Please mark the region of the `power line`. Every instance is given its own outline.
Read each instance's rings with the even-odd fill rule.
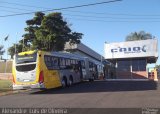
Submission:
[[[24,9],[12,7],[4,6],[0,6],[0,7],[13,9],[19,10],[32,11],[34,10],[32,10]]]
[[[3,1],[0,1],[2,3],[14,5],[21,6],[30,7],[35,8],[39,8],[48,9],[52,9],[50,8],[42,7],[29,5],[16,3]]]
[[[133,17],[135,18],[131,17],[130,18],[122,17],[118,17],[104,16],[100,16],[86,15],[81,15],[69,14],[63,13],[63,15],[65,15],[77,17],[83,17],[87,18],[85,17],[98,18],[103,18],[116,19],[160,19],[160,16],[159,18],[157,17],[158,18],[151,17],[145,18],[147,17],[140,18],[142,17]]]
[[[77,8],[84,7],[97,5],[109,3],[121,1],[123,0],[113,0],[111,1],[101,2],[89,4],[80,5],[67,7],[54,9],[46,10],[40,12],[47,12],[57,10],[71,9]],[[37,13],[35,12],[25,12],[27,13],[22,13],[16,14],[6,15],[0,16],[1,17],[7,17],[14,16],[23,15]]]
[[[123,16],[141,16],[139,17],[146,16],[144,17],[149,16],[160,16],[160,14],[145,14],[147,15],[143,14],[133,14],[119,13],[114,13],[100,12],[88,12],[84,11],[86,12],[81,11],[77,11],[67,10],[61,10],[67,12],[74,12],[83,13],[87,14],[85,13],[90,14],[88,13],[93,14],[97,14],[101,15],[104,14],[109,15],[113,15],[118,16],[116,15]]]
[[[160,19],[160,16],[159,18],[157,17],[158,18],[152,17],[142,17],[144,18],[138,17],[133,17],[135,18],[131,17],[130,18],[122,17],[117,17],[117,14],[116,17],[111,16],[113,17],[109,16],[100,16],[88,15],[88,12],[87,15],[82,14],[84,15],[74,14],[69,14],[63,13],[63,15],[77,17],[86,17],[91,18],[89,17],[93,18],[97,18],[100,19],[98,18],[102,19],[100,18],[106,19],[104,18],[109,19],[142,19],[146,20],[151,19]],[[20,13],[22,12],[17,12],[9,10],[5,10],[1,9],[0,12],[4,11],[7,12],[16,13]],[[118,16],[119,16],[119,15],[118,14]]]
[[[90,19],[76,18],[67,18],[68,19],[73,19],[74,20],[75,19],[77,22],[77,20],[82,21],[97,22],[120,22],[124,23],[137,22],[144,22],[149,23],[147,22],[152,23],[159,23],[160,21],[151,21],[153,20],[148,21],[136,20],[130,20],[132,21],[124,20],[114,20],[116,21],[110,20],[98,20]]]
[[[146,16],[144,17],[148,16],[146,17],[151,16],[160,16],[160,14],[133,14],[119,13],[114,13],[100,12],[88,12],[84,11],[86,12],[82,11],[80,11],[66,10],[67,9],[61,11],[70,12],[74,12],[78,13],[76,12],[80,13],[84,13],[87,14],[85,13],[90,14],[88,13],[93,14],[103,15],[101,14],[111,15],[118,16],[116,15],[123,16],[141,16],[139,17]],[[16,3],[3,1],[0,1],[2,3],[14,5],[22,6],[36,8],[50,9],[52,8],[37,6],[29,5]],[[21,10],[25,10],[27,9],[23,9]],[[16,8],[15,8],[13,9],[18,9]],[[30,11],[32,11],[31,9]]]
[[[116,19],[114,18],[119,19],[138,19],[136,18],[141,19],[160,19],[160,18],[157,18],[153,17],[153,16],[159,17],[160,15],[146,15],[138,14],[140,15],[136,14],[119,14],[109,13],[95,12],[90,12],[76,11],[67,10],[63,10],[61,11],[68,12],[74,12],[78,13],[76,12],[80,13],[87,14],[87,16],[85,15],[79,15],[75,14],[77,15],[71,14],[66,14],[64,15],[77,16],[83,16],[88,17],[103,18],[109,18]],[[118,17],[107,17],[109,16],[105,17],[107,16],[103,17],[92,16],[88,16],[88,14],[98,14],[102,15],[102,14],[114,16],[139,16],[134,18],[132,17],[128,18]],[[0,7],[14,9],[23,11],[22,10],[30,11],[34,11],[32,10],[30,10],[18,8],[12,7],[0,6]],[[22,12],[18,12],[7,10],[5,10],[1,9],[0,11],[2,11],[14,13],[20,13]],[[151,18],[149,18],[147,17],[152,16]],[[143,17],[143,18],[140,17],[144,16]]]
[[[5,10],[1,9],[0,12],[4,11],[5,12],[15,13],[19,13],[21,12],[17,12],[9,10]]]
[[[87,12],[87,15],[78,15],[76,14],[77,15],[72,14],[68,14],[62,13],[65,15],[71,16],[84,17],[100,18],[104,18],[115,19],[160,19],[160,18],[151,18],[153,17],[149,18],[145,18],[147,17],[142,18],[138,17],[133,18],[133,17],[130,18],[118,17],[102,16],[99,17],[99,16],[88,15],[89,13],[92,14],[105,14],[115,16],[160,16],[160,15],[146,15],[138,14],[140,15],[136,14],[118,14],[112,13],[96,12],[88,12],[84,11],[86,12],[80,11],[76,11],[66,10],[66,8],[64,9],[63,10],[62,8],[57,10],[61,10],[67,12],[76,12],[86,14]],[[139,21],[135,20],[128,20],[130,21],[126,20],[128,21],[124,20],[116,20],[118,21],[114,20],[110,21],[105,20],[101,20],[85,19],[80,19],[78,20],[93,21],[108,22],[160,22],[158,21],[152,20],[148,21],[138,20]],[[13,3],[5,2],[4,3],[17,5],[21,6],[19,5],[23,6],[22,5],[27,7],[42,8],[46,8],[44,7],[40,7],[32,6],[21,4]],[[27,10],[25,9],[15,8],[11,7],[6,7],[7,8],[22,10]],[[2,10],[0,11],[4,11],[16,13],[20,13],[21,12],[17,12],[6,10]],[[4,7],[6,6],[0,6],[0,7]],[[51,10],[55,10],[57,9],[53,9]],[[4,2],[3,1],[0,1],[0,2]],[[42,11],[45,12],[47,11]],[[69,18],[72,19],[74,18]],[[48,7],[47,9],[49,9]],[[29,11],[31,11],[30,9]]]

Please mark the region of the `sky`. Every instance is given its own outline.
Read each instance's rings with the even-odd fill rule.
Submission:
[[[61,12],[64,18],[71,26],[72,31],[80,32],[84,34],[81,42],[83,43],[100,54],[104,55],[104,43],[122,42],[125,41],[126,36],[133,32],[138,32],[142,30],[148,33],[150,33],[154,36],[159,40],[160,36],[160,0],[124,0],[110,3],[95,5],[93,6],[74,8],[75,9],[59,10],[55,12]],[[34,13],[25,15],[13,16],[6,16],[9,15],[30,12],[41,11],[49,9],[54,9],[67,7],[87,4],[110,1],[111,0],[46,0],[48,1],[40,0],[0,0],[0,44],[3,44],[5,49],[11,46],[15,43],[22,39],[22,35],[25,33],[24,29],[26,26],[26,20],[33,19]],[[5,42],[4,39],[8,34],[9,36],[8,41]],[[5,53],[4,58],[9,58],[9,56],[7,57],[7,53]],[[158,60],[156,64],[160,64],[160,60]],[[46,12],[46,14],[48,13],[50,12]]]

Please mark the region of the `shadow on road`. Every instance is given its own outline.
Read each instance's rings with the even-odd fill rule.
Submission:
[[[51,89],[35,92],[30,93],[33,94],[59,94],[76,93],[83,93],[100,92],[111,92],[128,91],[141,91],[152,90],[156,90],[158,87],[158,83],[153,81],[97,81],[93,82],[85,82],[73,85],[73,86],[65,88],[61,88]]]

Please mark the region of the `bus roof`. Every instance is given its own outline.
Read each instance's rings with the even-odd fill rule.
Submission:
[[[102,63],[96,60],[91,59],[87,57],[82,56],[80,55],[67,52],[62,51],[60,52],[54,52],[56,51],[51,52],[38,50],[29,50],[31,51],[27,51],[18,53],[18,55],[22,55],[20,56],[25,55],[27,55],[32,54],[38,52],[40,52],[41,54],[41,52],[45,55],[50,55],[58,57],[61,57],[75,59],[84,60],[89,59],[89,61],[96,62],[94,63],[98,64]]]
[[[18,53],[18,55],[23,55],[28,54],[32,54],[36,52],[36,50],[30,50],[32,51],[27,51]]]
[[[51,52],[51,55],[54,55],[58,57],[66,57],[76,59],[76,58],[79,59],[83,60],[85,58],[82,56],[78,55],[67,52]]]

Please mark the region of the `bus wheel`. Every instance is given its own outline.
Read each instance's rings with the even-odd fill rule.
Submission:
[[[62,86],[64,89],[67,85],[67,81],[66,78],[63,78],[62,82]]]
[[[73,84],[73,78],[71,76],[69,79],[69,86],[72,86]]]
[[[95,80],[90,78],[89,81],[90,82],[94,81]]]

